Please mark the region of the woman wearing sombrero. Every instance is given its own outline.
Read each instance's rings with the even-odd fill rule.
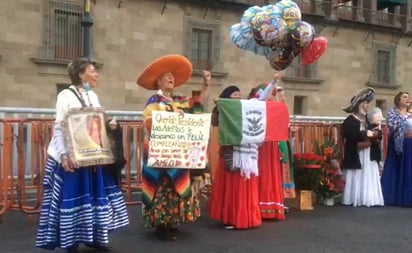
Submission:
[[[165,240],[176,240],[176,225],[188,222],[195,222],[200,215],[199,203],[195,200],[191,199],[191,189],[190,174],[188,170],[172,168],[168,169],[161,169],[151,168],[146,166],[143,167],[142,180],[142,199],[145,206],[143,213],[145,227],[155,227],[157,236]],[[189,98],[185,96],[178,96],[173,94],[174,88],[182,85],[191,77],[192,71],[192,65],[188,59],[179,55],[166,55],[155,60],[145,68],[138,78],[137,84],[149,90],[157,90],[156,94],[150,97],[147,102],[143,114],[145,127],[148,133],[150,133],[152,113],[154,111],[171,111],[180,113],[181,115],[192,112],[189,103]],[[203,71],[204,88],[198,101],[203,103],[207,94],[211,76],[209,71]],[[145,151],[147,151],[148,134],[146,134]]]
[[[378,130],[368,130],[366,118],[369,103],[374,99],[375,91],[371,88],[366,88],[361,90],[352,98],[349,106],[342,109],[348,113],[352,113],[344,121],[342,127],[342,132],[344,140],[344,155],[343,164],[345,184],[342,203],[345,205],[362,206],[383,206],[384,204],[380,181],[378,162],[371,160],[370,152],[371,140],[378,137]]]

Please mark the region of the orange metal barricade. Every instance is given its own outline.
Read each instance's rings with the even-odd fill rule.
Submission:
[[[47,159],[47,148],[52,136],[53,125],[54,121],[51,119],[27,119],[23,120],[15,119],[0,120],[0,217],[8,210],[22,211],[27,214],[33,214],[38,213],[41,205],[42,195],[42,181]],[[129,205],[141,204],[140,201],[133,200],[133,195],[141,190],[141,176],[143,145],[143,127],[141,121],[124,120],[126,121],[119,121],[123,130],[124,149],[127,162],[122,174],[121,189],[125,194],[126,204]]]
[[[53,124],[53,119],[27,119],[23,120],[11,119],[0,120],[0,219],[7,210],[17,210],[29,214],[37,213],[40,207],[42,195],[42,179],[44,175],[45,164],[47,159],[47,147],[52,136]],[[128,162],[122,172],[122,177],[120,187],[125,196],[126,204],[131,205],[141,204],[136,195],[141,189],[141,173],[143,161],[143,151],[144,129],[142,122],[138,120],[119,120],[122,129],[125,158]],[[294,153],[316,152],[317,147],[322,143],[325,137],[337,144],[341,152],[343,147],[340,131],[340,124],[335,123],[291,121],[290,141]],[[384,158],[386,157],[387,135],[387,128],[384,126],[382,146]]]
[[[123,130],[123,139],[125,158],[128,164],[126,164],[121,182],[121,189],[125,194],[126,205],[132,205],[141,204],[141,201],[133,201],[133,194],[138,192],[141,188],[141,179],[143,148],[144,134],[143,125],[141,121],[119,121],[120,124]]]
[[[290,140],[291,144],[294,149],[294,153],[316,153],[318,147],[325,139],[325,138],[331,141],[337,145],[339,151],[343,156],[343,147],[344,145],[341,133],[341,124],[335,123],[311,122],[291,122],[290,127]],[[382,158],[383,162],[386,158],[386,155],[388,139],[388,129],[386,125],[383,125],[382,128],[383,135],[381,144],[382,150]]]
[[[292,121],[290,128],[291,129],[290,134],[290,139],[291,143],[294,148],[294,153],[315,153],[320,144],[326,139],[324,138],[331,139],[333,137],[332,133],[336,132],[332,130],[336,126],[333,124],[318,123],[308,122],[301,122],[293,123]]]
[[[40,209],[42,197],[42,180],[47,158],[47,147],[50,141],[52,135],[53,121],[49,119],[26,119],[19,122],[18,130],[17,149],[18,164],[17,177],[17,183],[15,186],[15,190],[18,198],[16,202],[12,203],[11,209],[21,211],[28,214],[38,213]]]
[[[13,175],[13,144],[16,138],[12,126],[20,122],[20,120],[0,120],[1,128],[2,130],[0,152],[0,191],[0,220],[5,212],[9,209],[13,201],[17,200],[17,197],[13,189],[15,182]]]
[[[10,149],[9,146],[11,146],[10,141],[10,131],[6,125],[6,123],[4,120],[0,120],[1,128],[4,131],[1,137],[0,148],[0,181],[0,221],[3,215],[8,208],[9,203],[8,198],[8,184],[9,186],[8,177],[9,179],[8,173],[8,169],[10,166],[10,161],[11,155],[7,153]]]

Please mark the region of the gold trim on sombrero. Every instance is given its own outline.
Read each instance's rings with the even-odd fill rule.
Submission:
[[[342,110],[348,113],[353,113],[358,105],[362,102],[365,101],[371,102],[374,98],[375,92],[374,88],[368,87],[358,91],[356,95],[352,97],[351,102],[350,100],[350,105],[344,108],[342,108]]]
[[[162,74],[170,72],[173,73],[175,79],[174,82],[174,87],[177,87],[185,83],[191,77],[193,68],[191,63],[185,56],[174,54],[166,55],[159,58],[150,63],[142,72],[139,76],[137,80],[137,84],[145,88],[150,90],[154,90],[158,89],[157,84],[157,80]]]

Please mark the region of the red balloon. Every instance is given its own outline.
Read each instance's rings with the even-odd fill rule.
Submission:
[[[317,60],[322,56],[326,49],[327,45],[327,39],[324,37],[317,37],[306,47],[302,49],[301,55],[302,63],[305,64],[311,64]]]

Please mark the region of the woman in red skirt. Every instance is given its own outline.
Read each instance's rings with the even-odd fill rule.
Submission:
[[[279,148],[279,141],[267,141],[262,144],[259,149],[258,164],[259,173],[258,182],[259,205],[262,219],[268,219],[283,220],[285,219],[283,187],[282,186],[282,170],[280,161],[281,159],[281,154]],[[256,95],[266,88],[267,84],[261,84],[252,90],[249,96],[250,98],[257,97]],[[275,101],[276,89],[273,89],[273,93],[266,97],[266,101]],[[274,76],[274,81],[278,82],[281,77],[280,72],[276,72]]]
[[[220,221],[225,225],[225,229],[246,229],[261,226],[261,218],[259,205],[257,176],[251,175],[249,179],[242,176],[239,170],[231,170],[232,164],[233,147],[229,146],[221,146],[219,152],[219,165],[216,169],[212,186],[212,191],[209,206],[209,214],[212,219]],[[239,88],[235,86],[229,86],[220,93],[219,98],[225,98],[240,99],[240,94]],[[218,112],[216,106],[212,113],[212,126],[218,126]]]

